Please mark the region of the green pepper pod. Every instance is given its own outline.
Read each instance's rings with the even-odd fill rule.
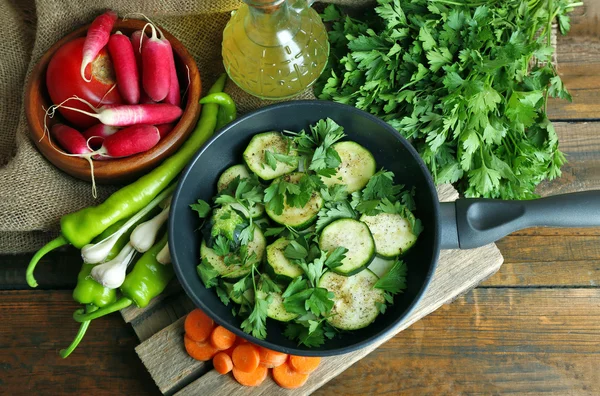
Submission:
[[[82,322],[76,336],[70,345],[66,348],[61,350],[58,354],[63,358],[67,358],[76,348],[79,344],[83,338],[91,322],[92,321],[86,321]],[[98,308],[92,305],[88,305],[86,308],[86,313],[90,313],[96,311]]]
[[[149,173],[114,193],[98,206],[90,207],[66,215],[61,218],[61,236],[50,242],[39,250],[29,263],[26,274],[28,284],[32,287],[36,287],[37,283],[33,275],[35,267],[40,259],[48,252],[60,246],[70,243],[77,248],[81,248],[113,224],[122,219],[131,217],[143,208],[171,183],[192,158],[197,151],[212,135],[216,128],[219,106],[215,104],[208,104],[203,106],[202,112],[198,123],[195,129],[178,151]],[[209,94],[223,91],[227,76],[224,73],[209,90]]]
[[[219,129],[236,119],[237,112],[235,103],[231,97],[227,94],[223,92],[219,92],[217,93],[213,93],[206,96],[199,101],[200,104],[218,104],[220,107],[218,112],[216,129]]]
[[[157,255],[167,243],[167,233],[163,238],[144,254],[136,263],[134,267],[128,275],[120,289],[124,296],[132,300],[138,308],[142,308],[147,306],[152,299],[160,294],[174,277],[174,271],[172,265],[166,265],[159,263],[156,259]]]
[[[141,308],[147,306],[151,299],[159,295],[173,278],[174,272],[171,265],[164,265],[157,262],[156,256],[168,241],[166,233],[161,240],[141,256],[134,266],[133,270],[129,273],[120,289],[124,296],[113,303],[93,312],[85,312],[82,310],[77,310],[72,317],[79,322],[83,322],[90,321],[120,310],[134,303]]]

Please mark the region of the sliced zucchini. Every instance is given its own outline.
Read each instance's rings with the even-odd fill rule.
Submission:
[[[384,290],[372,288],[379,279],[374,273],[367,269],[355,275],[347,277],[335,273],[331,271],[326,272],[321,278],[318,286],[326,289],[334,293],[334,305],[327,322],[338,329],[347,330],[357,330],[368,326],[374,321],[380,312],[378,303],[385,303]]]
[[[240,179],[250,178],[250,173],[246,166],[242,164],[238,164],[230,167],[225,170],[221,175],[218,180],[217,185],[218,192],[225,190],[233,180],[235,180],[238,175]]]
[[[214,237],[221,235],[232,241],[237,241],[237,227],[245,223],[244,219],[231,205],[223,205],[213,211],[212,220],[211,236]]]
[[[296,318],[298,314],[288,312],[285,308],[283,304],[283,300],[282,293],[270,292],[269,295],[273,298],[267,309],[267,317],[279,321],[284,322],[288,322]],[[256,294],[258,299],[266,300],[268,297],[267,293],[263,292],[260,288],[260,283],[259,281],[258,290]],[[262,276],[267,276],[266,274]]]
[[[389,271],[396,261],[396,259],[389,259],[377,256],[376,256],[369,265],[368,269],[372,271],[376,276],[380,278],[384,276]]]
[[[339,184],[346,185],[349,194],[360,190],[365,187],[369,180],[376,173],[376,162],[371,152],[357,143],[352,141],[345,141],[336,143],[332,146],[340,156],[341,161],[336,174],[330,177],[322,177],[323,182],[328,186]]]
[[[297,277],[303,275],[303,270],[296,264],[285,257],[284,252],[285,248],[289,245],[289,241],[285,238],[280,238],[266,247],[266,253],[267,257],[266,264],[266,272],[277,282],[288,283]]]
[[[375,255],[375,244],[373,238],[369,229],[365,223],[352,219],[340,219],[331,223],[324,228],[319,239],[319,245],[321,249],[330,252],[341,246],[348,249],[341,265],[331,270],[342,275],[349,276],[358,273],[367,267]]]
[[[384,213],[380,213],[374,216],[363,215],[360,219],[369,227],[375,241],[376,250],[377,254],[383,257],[390,258],[403,254],[414,245],[417,240],[417,236],[415,236],[408,221],[399,214]]]
[[[218,180],[217,185],[218,193],[226,189],[232,181],[233,181],[238,177],[241,179],[250,178],[250,173],[246,166],[242,164],[238,164],[230,167],[223,172]],[[250,211],[250,216],[254,219],[258,218],[264,214],[264,205],[259,204],[254,206]],[[234,203],[230,205],[239,212],[244,213],[245,211],[241,205],[237,203]]]
[[[279,132],[266,132],[255,135],[252,139],[243,154],[244,159],[249,169],[255,173],[264,180],[271,180],[293,171],[298,167],[298,159],[296,150],[290,150],[291,141]],[[270,151],[274,153],[293,156],[294,158],[291,164],[277,161],[275,170],[267,164],[265,157],[265,151]]]
[[[302,230],[310,226],[316,219],[318,213],[322,207],[324,202],[319,192],[317,191],[313,191],[312,196],[305,206],[301,208],[289,206],[286,199],[283,211],[280,215],[277,214],[267,206],[266,211],[267,215],[275,222],[284,225],[290,226],[297,230]],[[286,182],[297,184],[304,174],[302,173],[293,173],[282,177]]]
[[[201,259],[206,259],[217,272],[224,278],[231,280],[238,279],[248,274],[251,269],[249,266],[245,267],[238,265],[229,265],[225,264],[224,257],[217,255],[215,251],[207,246],[204,240],[202,242],[200,251]],[[248,245],[249,253],[256,252],[257,260],[261,263],[265,255],[266,247],[266,240],[262,232],[259,227],[255,227],[254,238]]]

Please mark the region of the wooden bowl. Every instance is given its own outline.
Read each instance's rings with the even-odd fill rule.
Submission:
[[[101,160],[94,161],[94,175],[97,183],[108,184],[123,183],[134,180],[154,168],[163,160],[171,155],[179,148],[196,126],[200,111],[201,80],[196,63],[180,41],[165,30],[161,29],[173,48],[180,83],[183,88],[188,80],[188,69],[190,84],[185,97],[182,98],[183,114],[171,132],[164,137],[157,145],[148,151],[125,158]],[[72,32],[54,44],[40,59],[31,74],[25,93],[25,111],[32,139],[43,156],[61,170],[79,179],[91,181],[90,166],[85,159],[63,155],[56,143],[51,147],[48,136],[44,136],[44,124],[45,110],[53,104],[46,88],[46,73],[47,67],[55,52],[65,43],[86,35],[89,24]],[[128,36],[136,30],[141,30],[147,22],[132,19],[124,21],[118,19],[112,32],[120,31]],[[48,127],[57,122],[70,123],[62,120],[58,111],[55,116],[47,119]]]

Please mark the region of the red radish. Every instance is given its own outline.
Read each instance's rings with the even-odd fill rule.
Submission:
[[[159,131],[161,139],[162,139],[174,128],[175,124],[176,123],[166,123],[168,124],[164,124],[156,125],[156,126]]]
[[[137,104],[140,98],[139,77],[133,47],[128,37],[124,36],[121,32],[118,31],[110,37],[108,44],[108,49],[112,59],[117,81],[117,86],[122,96],[128,104]]]
[[[104,125],[100,123],[89,128],[82,133],[83,136],[86,140],[89,146],[94,149],[98,149],[106,138],[111,135],[118,131],[118,128]]]
[[[92,81],[85,78],[85,72],[87,67],[96,57],[109,41],[110,33],[118,17],[117,13],[111,10],[109,10],[95,19],[90,26],[88,30],[83,48],[83,56],[80,71],[81,76],[85,81],[89,82]]]
[[[155,104],[156,102],[151,99],[143,90],[141,93],[140,100],[140,104]]]
[[[140,153],[148,150],[155,146],[160,141],[160,134],[157,128],[152,125],[135,125],[121,130],[107,137],[104,141],[102,146],[97,152],[101,155],[113,158],[125,157]]]
[[[169,42],[166,38],[160,39],[168,44],[169,48],[168,54],[169,56],[170,78],[170,84],[168,93],[164,100],[165,103],[171,104],[179,106],[181,102],[180,88],[178,79],[174,57],[174,53],[172,48]]]
[[[131,38],[132,47],[133,47],[139,74],[141,78],[142,66],[141,49],[143,44],[147,41],[148,37],[140,30],[133,32]]]
[[[167,40],[159,39],[157,35],[157,30],[154,25],[149,24],[152,30],[152,36],[142,45],[142,67],[143,71],[142,75],[143,89],[153,101],[159,102],[163,100],[169,92],[170,85],[171,71],[169,63],[169,51],[171,51],[170,45]]]
[[[102,124],[112,126],[126,126],[140,124],[148,124],[153,125],[173,122],[179,118],[183,112],[181,108],[173,105],[160,103],[161,104],[147,104],[129,105],[107,106],[98,109],[94,107],[89,103],[77,98],[72,99],[78,100],[87,104],[94,112],[94,113],[66,106],[58,105],[63,108],[83,113],[98,119]]]
[[[52,126],[51,131],[52,137],[56,139],[62,148],[70,154],[89,154],[92,152],[87,145],[87,141],[81,133],[73,128],[63,124],[57,123]]]
[[[122,103],[123,101],[118,89],[114,88],[116,83],[111,59],[106,49],[102,49],[91,65],[91,82],[87,83],[82,79],[79,73],[82,57],[82,51],[85,39],[82,37],[66,43],[57,50],[50,61],[46,73],[46,85],[50,97],[53,103],[58,104],[71,97],[76,96],[96,105]],[[58,110],[71,125],[82,130],[98,123],[97,119],[62,108]],[[83,110],[88,110],[87,106],[83,103],[70,101],[73,107]]]

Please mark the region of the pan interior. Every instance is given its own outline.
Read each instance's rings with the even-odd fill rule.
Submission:
[[[181,284],[193,302],[220,324],[258,344],[287,353],[325,356],[349,352],[366,345],[392,330],[409,312],[421,296],[433,272],[439,251],[439,238],[437,226],[438,206],[437,195],[426,168],[410,144],[388,125],[372,116],[353,107],[329,102],[317,101],[292,101],[264,108],[237,120],[226,127],[203,148],[190,163],[181,178],[172,204],[169,225],[169,244],[175,270]],[[287,339],[283,334],[285,324],[268,319],[266,340],[257,340],[239,330],[241,321],[231,313],[232,306],[224,306],[213,289],[206,289],[197,275],[196,268],[199,262],[200,234],[198,230],[201,222],[188,206],[200,198],[209,202],[216,193],[216,182],[219,176],[227,167],[243,162],[242,153],[252,136],[258,132],[306,129],[320,119],[328,117],[343,126],[347,135],[346,140],[353,140],[370,150],[376,159],[378,169],[383,167],[396,173],[396,182],[416,189],[417,217],[421,219],[425,229],[416,244],[403,259],[408,265],[408,288],[401,294],[397,295],[393,305],[371,325],[364,329],[345,334],[331,340],[327,340],[323,346],[316,348],[307,348]]]

